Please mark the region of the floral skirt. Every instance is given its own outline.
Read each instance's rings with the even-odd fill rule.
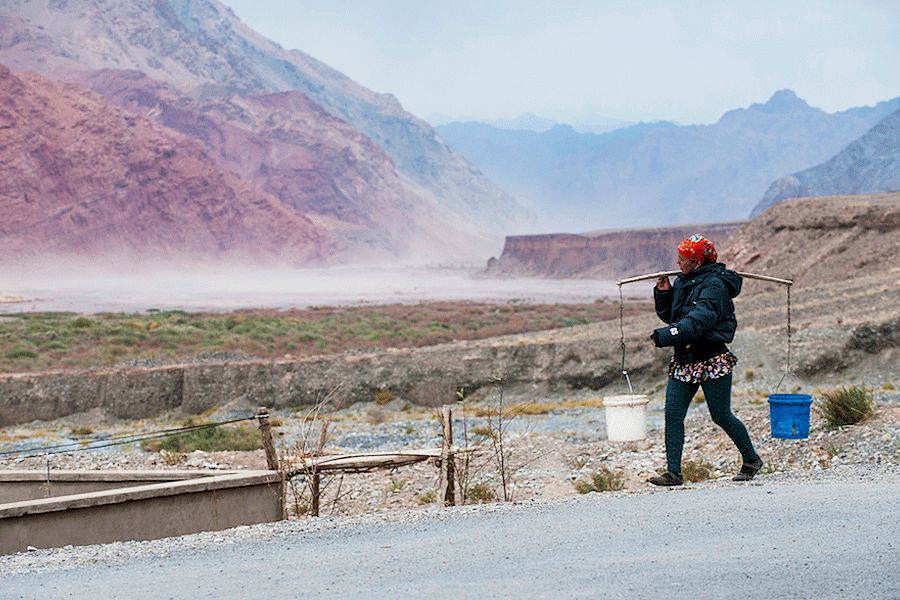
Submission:
[[[707,380],[720,378],[731,373],[738,359],[734,354],[729,351],[703,361],[691,363],[679,364],[672,360],[669,367],[669,377],[685,383],[700,383]]]

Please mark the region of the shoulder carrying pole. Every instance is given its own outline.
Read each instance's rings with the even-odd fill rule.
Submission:
[[[629,283],[679,275],[681,271],[664,271],[626,278],[618,281],[620,312],[620,324],[622,360],[621,367],[623,375],[628,383],[629,393],[634,394],[626,366],[626,348],[624,330],[624,304],[622,286]],[[736,271],[741,277],[785,285],[787,292],[787,348],[786,369],[776,388],[776,392],[787,375],[791,373],[791,299],[790,292],[793,280],[751,273]]]

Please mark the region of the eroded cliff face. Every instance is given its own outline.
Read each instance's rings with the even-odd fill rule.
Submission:
[[[557,234],[508,236],[500,259],[492,258],[488,263],[485,273],[493,276],[516,275],[530,275],[555,278],[615,278],[645,273],[675,269],[675,248],[682,239],[700,231],[720,248],[727,243],[729,236],[740,227],[741,223],[718,223],[714,224],[675,226],[664,228],[639,229],[587,234]]]

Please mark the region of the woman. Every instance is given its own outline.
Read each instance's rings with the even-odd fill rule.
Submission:
[[[684,418],[698,387],[702,387],[710,413],[715,423],[724,429],[740,451],[744,463],[733,481],[750,481],[764,464],[755,451],[744,424],[731,413],[732,371],[737,359],[725,345],[733,340],[737,324],[732,299],[740,292],[742,279],[736,272],[726,269],[724,264],[717,262],[717,252],[711,241],[698,233],[679,243],[677,257],[680,273],[672,285],[667,277],[659,277],[654,290],[655,307],[658,316],[667,326],[654,330],[650,337],[658,347],[673,346],[675,353],[669,369],[665,408],[665,432],[667,471],[648,480],[652,484],[663,486],[682,485],[681,462],[684,439]]]

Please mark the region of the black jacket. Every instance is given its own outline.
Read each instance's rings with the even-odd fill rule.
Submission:
[[[670,290],[662,291],[654,287],[655,308],[660,319],[669,325],[654,331],[652,336],[657,346],[675,346],[675,361],[680,364],[701,361],[723,353],[728,350],[725,344],[733,341],[737,325],[732,299],[741,292],[742,278],[735,272],[726,268],[723,263],[708,263],[686,274],[678,275]]]

